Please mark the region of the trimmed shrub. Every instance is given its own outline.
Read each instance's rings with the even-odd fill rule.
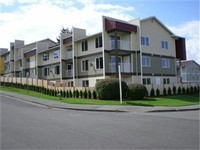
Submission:
[[[64,99],[66,96],[66,91],[64,89],[63,94]]]
[[[88,90],[88,99],[91,99],[92,98],[92,94],[90,90]]]
[[[129,92],[128,90],[128,95],[129,99],[137,100],[136,99],[138,100],[140,99],[144,99],[144,98],[146,95],[147,90],[145,86],[140,84],[130,84],[129,86],[128,84]]]
[[[178,89],[178,93],[180,96],[181,92],[181,87],[179,87]]]
[[[78,88],[75,92],[76,98],[79,98],[79,91]]]
[[[93,90],[92,95],[93,99],[97,99],[97,96],[95,90]]]
[[[86,100],[87,98],[87,94],[88,96],[86,88],[83,94],[83,96]]]
[[[72,98],[73,95],[71,89],[69,91],[69,98]]]
[[[189,95],[190,93],[190,91],[188,87],[186,89],[186,94]]]
[[[156,92],[156,96],[160,96],[160,91],[157,87]]]
[[[197,92],[197,88],[198,87],[194,86],[194,94],[195,94],[199,93]]]
[[[176,88],[177,87],[173,86],[173,94],[176,95]]]
[[[153,97],[155,96],[155,92],[153,88],[152,88],[150,92],[150,96]]]
[[[167,95],[166,88],[164,87],[163,91],[163,95]]]
[[[171,95],[172,93],[172,91],[170,87],[168,87],[168,95]]]
[[[81,89],[80,92],[80,98],[83,98],[83,93]]]
[[[186,94],[186,91],[184,87],[182,87],[182,94]]]
[[[76,90],[74,88],[72,95],[73,98],[76,98]]]
[[[194,94],[194,89],[192,85],[190,88],[190,93],[191,95]]]
[[[98,98],[100,99],[109,100],[115,100],[120,98],[119,85],[119,80],[117,79],[103,79],[101,80],[100,80],[96,83],[95,88],[96,93]],[[122,83],[122,95],[124,99],[127,96],[128,88],[125,82],[123,80]]]

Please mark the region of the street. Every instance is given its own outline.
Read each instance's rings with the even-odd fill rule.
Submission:
[[[47,107],[20,101],[14,98],[8,97],[2,95],[0,104],[1,108],[1,130],[0,134],[1,140],[1,149],[199,149],[199,111],[176,112],[154,113],[127,113],[101,112],[79,111],[59,109],[52,109]]]

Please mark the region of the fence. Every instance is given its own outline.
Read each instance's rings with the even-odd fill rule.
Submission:
[[[44,87],[44,88],[57,90],[58,91],[63,90],[61,91],[72,90],[70,91],[78,90],[78,91],[82,90],[82,91],[86,89],[87,90],[93,91],[94,89],[94,87],[67,87],[67,82],[60,83],[59,81],[54,81],[54,82],[46,80],[39,79],[27,78],[12,77],[8,77],[0,76],[0,80],[1,82],[5,82],[16,83],[29,85],[36,86]],[[173,84],[155,85],[157,84],[151,85],[145,85],[150,96],[150,92],[152,88],[153,88],[155,92],[158,88],[160,92],[160,95],[164,95],[163,94],[164,87],[168,92],[168,88],[171,88],[171,91],[175,85],[176,89],[176,92],[180,86],[181,90],[183,88],[198,87],[199,87],[199,83],[175,83],[177,84]]]

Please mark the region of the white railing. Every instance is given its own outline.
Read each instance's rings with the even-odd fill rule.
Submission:
[[[69,77],[73,77],[73,70],[66,70],[66,76]]]
[[[119,63],[121,68],[121,72],[124,73],[129,73],[133,72],[133,65],[130,63]],[[110,63],[109,66],[109,72],[114,73],[116,72],[116,64],[114,63]]]
[[[66,58],[68,59],[72,59],[72,51],[67,51],[66,54]]]
[[[130,41],[118,40],[117,41],[117,49],[123,50],[131,50],[131,48]],[[116,49],[115,46],[115,42],[116,41],[113,40],[109,41],[109,45],[108,49],[111,50],[112,50]]]

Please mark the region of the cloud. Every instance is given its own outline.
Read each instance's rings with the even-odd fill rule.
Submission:
[[[128,15],[130,12],[134,15],[134,7],[124,5],[122,6],[117,4],[101,3],[95,0],[69,0],[65,1],[61,0],[18,0],[4,1],[0,0],[0,4],[2,4],[5,9],[8,5],[16,8],[12,11],[6,11],[1,13],[0,18],[0,33],[4,36],[0,36],[0,40],[1,42],[0,47],[5,47],[9,48],[9,43],[15,40],[15,39],[24,40],[26,44],[46,38],[49,38],[55,41],[62,27],[67,27],[71,28],[72,26],[86,29],[88,34],[92,34],[101,31],[102,25],[102,15],[113,17],[129,21],[132,17]]]
[[[176,35],[181,36],[186,38],[186,43],[187,59],[190,60],[194,60],[198,63],[200,64],[200,44],[199,46],[200,40],[200,29],[199,31],[200,21],[198,20],[194,20],[192,21],[186,22],[176,26],[170,27],[169,27]]]

